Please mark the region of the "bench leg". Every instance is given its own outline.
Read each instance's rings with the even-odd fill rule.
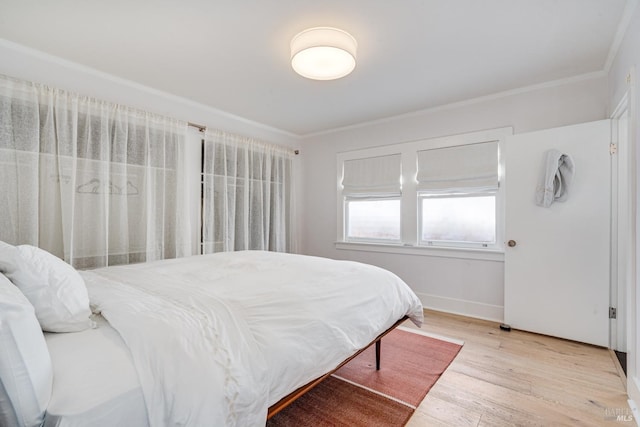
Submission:
[[[380,339],[375,342],[376,363],[376,370],[380,370],[380,353],[381,345],[381,341]]]

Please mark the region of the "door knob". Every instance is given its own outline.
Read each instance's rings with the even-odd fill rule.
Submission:
[[[515,247],[517,243],[516,242],[515,240],[509,240],[508,242],[508,246],[511,247]]]

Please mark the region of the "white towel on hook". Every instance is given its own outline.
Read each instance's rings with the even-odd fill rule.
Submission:
[[[544,207],[549,207],[555,201],[565,201],[568,196],[568,190],[571,185],[575,171],[575,166],[572,158],[568,154],[564,154],[557,150],[553,149],[546,152],[539,184],[536,190],[536,205]]]

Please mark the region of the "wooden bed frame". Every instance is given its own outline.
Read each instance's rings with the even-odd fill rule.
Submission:
[[[291,404],[297,399],[324,380],[375,343],[376,347],[376,370],[380,370],[380,347],[381,339],[387,334],[393,330],[403,322],[409,318],[405,316],[396,322],[388,329],[376,337],[373,341],[350,357],[345,360],[333,370],[302,386],[283,398],[268,409],[268,414],[267,419],[271,418],[279,412]]]

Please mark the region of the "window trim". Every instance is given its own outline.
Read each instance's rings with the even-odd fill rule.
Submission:
[[[336,250],[343,250],[365,252],[414,255],[458,259],[463,259],[482,260],[500,262],[504,262],[504,252],[499,250],[485,249],[438,247],[415,246],[400,244],[388,244],[338,241],[334,243]]]
[[[507,136],[513,135],[513,127],[504,127],[490,130],[425,139],[342,152],[337,154],[336,181],[336,210],[337,214],[336,241],[336,248],[341,249],[414,254],[432,256],[461,257],[466,258],[499,260],[504,250],[504,214],[505,200],[504,158],[505,142]],[[419,244],[417,170],[417,151],[479,143],[497,141],[499,154],[498,173],[499,185],[496,193],[496,244],[492,247],[483,248],[465,245],[461,246],[439,245],[420,246]],[[401,241],[396,243],[378,242],[356,242],[346,239],[345,197],[342,192],[343,165],[346,160],[389,155],[401,153],[402,184],[401,205]]]

